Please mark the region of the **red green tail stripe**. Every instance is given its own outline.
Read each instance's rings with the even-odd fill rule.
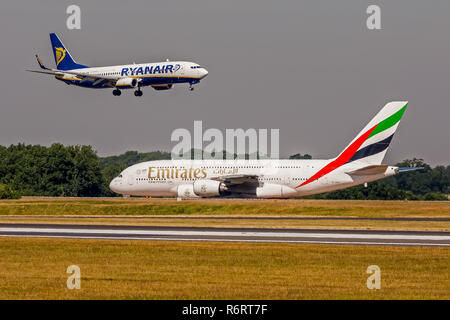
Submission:
[[[382,121],[377,125],[375,130],[370,134],[369,138],[377,134],[390,128],[399,122],[403,115],[406,109],[407,105],[407,103],[404,107],[389,117]]]
[[[349,161],[355,154],[364,142],[369,138],[390,128],[399,122],[403,115],[406,109],[407,105],[406,103],[405,106],[401,109],[389,117],[379,123],[370,129],[358,138],[337,158],[333,161],[328,164],[307,180],[295,188],[297,188],[306,185],[316,180],[341,166]],[[389,142],[386,143],[389,144],[392,134],[389,138]],[[385,148],[384,144],[383,146],[384,150]]]
[[[315,174],[306,181],[295,188],[303,186],[312,182],[334,170],[344,164],[352,158],[352,157],[360,147],[373,132],[377,127],[379,125],[376,125],[370,129],[362,135],[356,140],[337,158],[333,161],[329,163]]]

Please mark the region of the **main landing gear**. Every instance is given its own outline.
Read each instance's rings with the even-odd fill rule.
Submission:
[[[193,91],[194,89],[193,84],[190,84],[189,89],[189,91]]]
[[[137,97],[139,97],[143,95],[143,93],[139,87],[138,89],[134,91],[134,95]],[[112,92],[114,96],[120,96],[121,94],[121,90],[117,89],[114,89],[113,92]]]

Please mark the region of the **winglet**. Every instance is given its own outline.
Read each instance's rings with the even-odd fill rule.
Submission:
[[[44,66],[37,54],[35,55],[38,63],[41,69],[47,70],[51,70],[50,69]]]

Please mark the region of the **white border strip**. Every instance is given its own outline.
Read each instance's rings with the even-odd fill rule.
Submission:
[[[286,238],[320,238],[347,239],[400,240],[417,240],[440,241],[450,241],[450,235],[415,235],[393,234],[379,234],[337,233],[330,233],[290,232],[268,232],[262,231],[258,232],[252,231],[206,231],[162,230],[104,229],[51,228],[1,227],[0,232],[38,233],[81,234],[100,234],[134,236],[132,235],[153,236],[204,236],[227,237],[263,237]],[[96,239],[99,236],[95,235]]]
[[[64,236],[42,235],[28,235],[24,236],[20,235],[0,235],[0,237],[20,237],[24,238],[28,237],[37,238],[54,238],[77,239],[89,239],[112,240],[144,240],[167,241],[177,241],[200,242],[241,242],[264,243],[273,243],[316,244],[345,245],[371,245],[394,246],[431,246],[450,247],[450,244],[434,243],[423,243],[401,242],[367,242],[353,241],[355,242],[347,241],[331,241],[309,240],[272,240],[232,239],[206,239],[202,238],[198,239],[184,238],[145,238],[123,237],[114,237],[100,236],[96,237],[82,236]]]

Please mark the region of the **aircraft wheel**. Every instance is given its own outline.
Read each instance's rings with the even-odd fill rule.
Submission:
[[[119,89],[115,89],[114,91],[113,89],[113,95],[116,96],[120,96],[121,95],[121,91]]]
[[[142,96],[143,94],[144,93],[140,90],[136,90],[134,93],[135,96],[138,97]]]

